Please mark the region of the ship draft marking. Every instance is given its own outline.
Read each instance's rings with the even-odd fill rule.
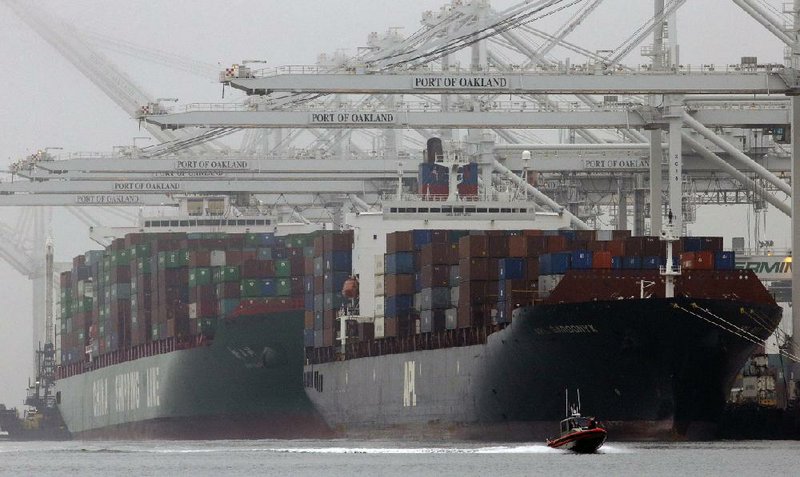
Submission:
[[[415,361],[406,361],[404,364],[404,378],[403,401],[403,407],[415,407],[417,403],[415,388],[415,372],[416,370]]]

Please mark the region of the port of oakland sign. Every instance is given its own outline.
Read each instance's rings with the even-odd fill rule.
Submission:
[[[116,205],[127,204],[134,205],[143,203],[142,197],[138,195],[114,194],[86,194],[76,196],[75,201],[76,204],[87,205],[107,205],[111,204]]]
[[[250,162],[247,160],[178,160],[174,162],[174,169],[184,171],[233,171],[250,170]]]
[[[459,89],[470,90],[485,90],[510,89],[510,82],[507,77],[499,76],[418,76],[413,78],[413,89],[446,89],[455,90]]]
[[[347,112],[329,113],[311,113],[310,118],[310,123],[315,124],[337,124],[360,125],[383,124],[392,124],[396,122],[394,113],[379,112],[373,113],[353,113]]]
[[[116,191],[130,191],[153,192],[159,192],[180,191],[182,186],[177,182],[166,182],[144,181],[139,182],[115,182],[112,188]]]
[[[633,171],[638,170],[645,171],[649,170],[649,160],[641,158],[615,159],[597,158],[599,159],[583,159],[583,168],[586,170],[607,170],[612,171],[616,170],[629,171]]]

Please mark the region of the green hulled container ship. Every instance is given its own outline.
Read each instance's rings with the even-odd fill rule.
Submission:
[[[308,320],[306,303],[314,298],[310,291],[315,258],[314,241],[322,232],[281,235],[274,233],[133,233],[113,241],[105,250],[91,251],[74,259],[72,269],[61,274],[59,357],[55,390],[56,404],[71,435],[82,438],[175,438],[179,439],[299,437],[328,435],[327,428],[314,410],[302,387],[304,320]]]

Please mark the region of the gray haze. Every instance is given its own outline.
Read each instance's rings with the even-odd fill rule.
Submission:
[[[231,0],[224,2],[205,0],[172,0],[168,2],[136,0],[35,1],[77,27],[158,50],[162,50],[223,67],[245,59],[267,59],[271,66],[314,63],[318,54],[341,50],[354,55],[371,31],[382,33],[391,27],[403,27],[407,36],[418,29],[421,12],[439,8],[445,2],[437,0],[378,1],[374,0]],[[111,151],[114,146],[131,145],[134,137],[144,135],[130,118],[0,2],[0,169],[6,169],[11,162],[45,147],[64,147],[64,152]],[[783,62],[783,46],[729,0],[689,0],[678,16],[682,61],[686,64],[734,64],[743,56],[758,56],[761,62]],[[0,402],[18,406],[22,401],[30,363],[31,282],[0,261],[0,300],[6,313],[0,316]],[[152,97],[178,97],[182,103],[220,101],[221,86],[212,79],[204,79],[110,52],[106,53]],[[591,50],[613,49],[643,23],[653,8],[651,0],[607,0],[591,18],[567,39]],[[97,245],[89,241],[86,227],[62,210],[55,210],[53,231],[57,260],[64,261]],[[730,210],[714,207],[703,210],[690,230],[696,234],[748,235],[748,210],[742,207]],[[777,214],[771,214],[768,225],[775,228],[770,238],[781,244],[789,244],[789,221]],[[14,229],[20,211],[0,209],[0,220]],[[495,0],[492,5],[499,10],[518,2],[511,0]],[[562,20],[548,19],[539,26],[552,31]],[[646,63],[635,49],[626,64]],[[779,9],[782,2],[771,0]]]

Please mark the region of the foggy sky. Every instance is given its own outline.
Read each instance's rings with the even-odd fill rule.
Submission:
[[[373,0],[231,0],[224,2],[205,0],[173,0],[169,2],[138,0],[35,1],[77,27],[158,50],[167,51],[222,67],[248,59],[267,59],[271,66],[314,63],[318,54],[340,50],[353,55],[373,30],[382,33],[391,27],[402,27],[405,36],[417,31],[423,10],[437,10],[445,2],[436,0],[377,1]],[[114,146],[133,144],[133,137],[145,135],[129,117],[0,1],[0,168],[5,169],[12,162],[44,147],[64,147],[64,152],[111,151]],[[729,0],[689,0],[678,15],[682,64],[735,64],[743,56],[758,56],[761,62],[783,63],[783,46]],[[19,405],[23,399],[30,357],[31,282],[0,260],[0,300],[5,311],[0,317],[0,403]],[[183,102],[220,102],[221,87],[213,78],[205,79],[114,53],[104,51],[152,97],[177,97]],[[608,0],[567,39],[591,50],[614,49],[653,13],[651,0]],[[97,245],[88,240],[86,226],[56,208],[53,230],[57,260],[64,261]],[[714,206],[701,211],[698,222],[688,228],[695,234],[747,235],[748,225],[747,209],[724,210]],[[774,241],[788,243],[788,219],[772,213],[767,224],[776,228]],[[14,229],[19,211],[0,209],[0,220]],[[625,63],[633,65],[647,63],[636,48]],[[498,11],[518,2],[511,0],[494,0],[493,5]],[[536,26],[551,31],[561,22],[545,21]],[[139,147],[155,143],[140,141]],[[781,2],[771,1],[780,9]]]

